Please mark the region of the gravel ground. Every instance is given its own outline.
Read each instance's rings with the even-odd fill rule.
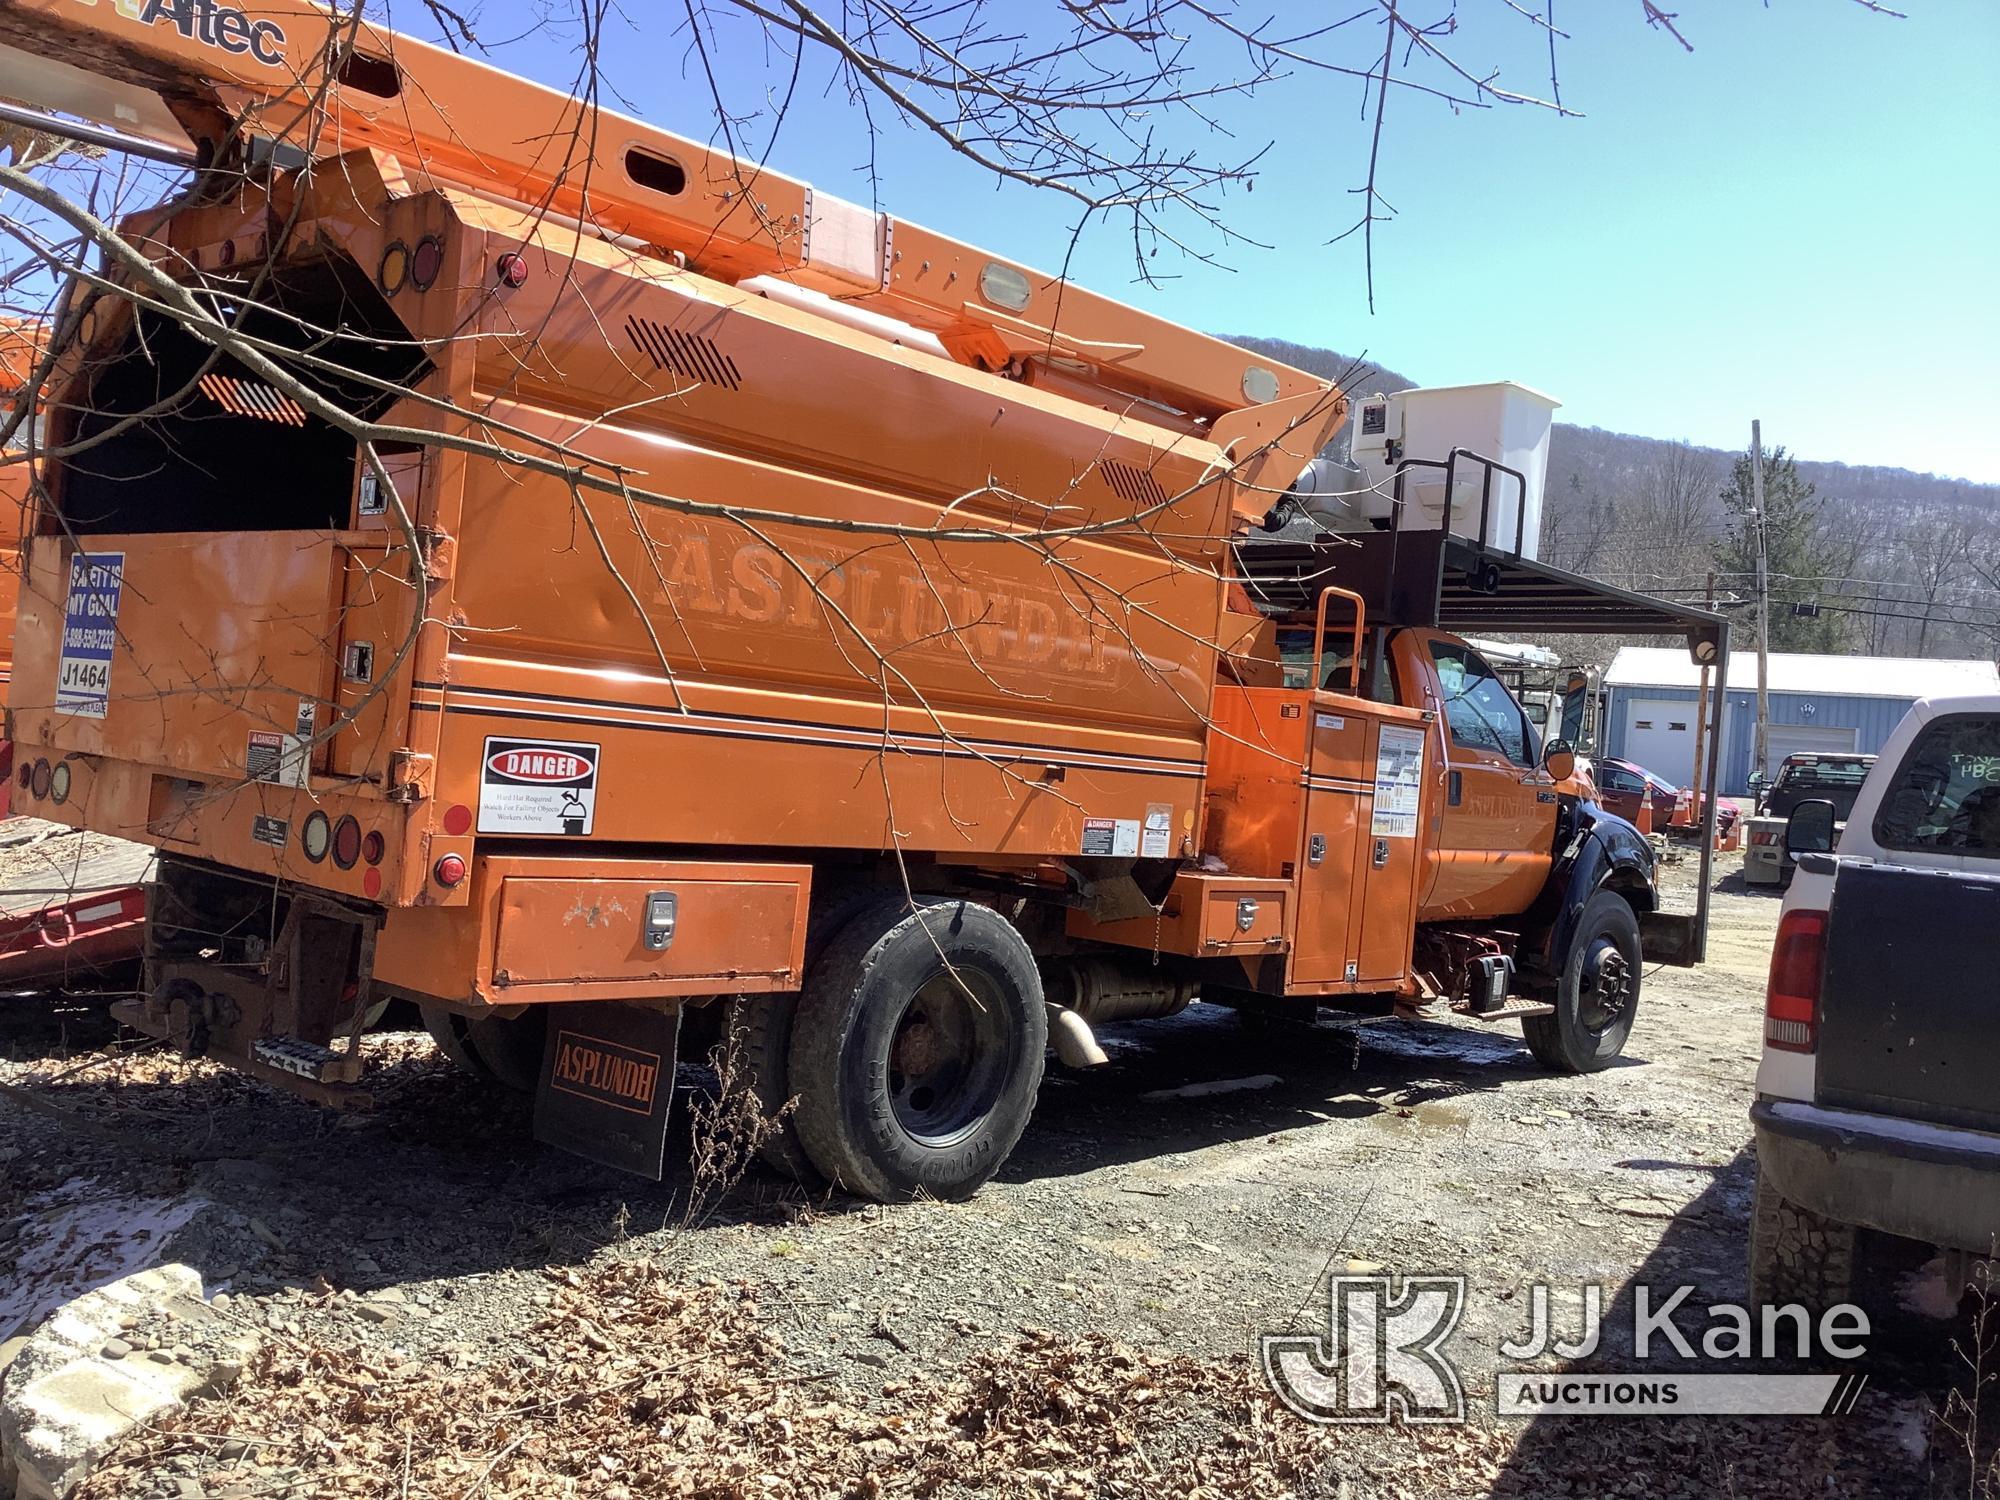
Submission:
[[[1601,1283],[1612,1300],[1600,1366],[1629,1369],[1630,1288],[1697,1285],[1691,1305],[1740,1300],[1752,1169],[1747,1121],[1777,897],[1748,890],[1723,856],[1707,966],[1648,973],[1637,1030],[1620,1065],[1591,1078],[1553,1077],[1535,1067],[1513,1025],[1259,1026],[1199,1004],[1177,1019],[1110,1029],[1110,1068],[1051,1075],[1030,1131],[997,1180],[969,1203],[886,1209],[806,1194],[756,1170],[721,1194],[683,1169],[659,1186],[625,1178],[534,1145],[524,1104],[459,1079],[412,1033],[373,1038],[390,1082],[373,1115],[338,1117],[213,1068],[121,1048],[88,1008],[18,1002],[0,1021],[0,1080],[33,1093],[0,1101],[0,1248],[20,1269],[0,1290],[0,1322],[30,1320],[81,1283],[165,1253],[227,1290],[230,1314],[267,1335],[272,1360],[217,1411],[192,1410],[189,1431],[236,1431],[318,1368],[369,1367],[432,1383],[504,1372],[516,1397],[534,1346],[596,1312],[607,1282],[642,1266],[695,1293],[753,1305],[762,1378],[809,1383],[830,1408],[886,1421],[904,1407],[951,1426],[970,1380],[989,1406],[1022,1375],[1087,1387],[1084,1371],[1178,1369],[1184,1409],[1168,1427],[1133,1419],[1137,1452],[1165,1455],[1173,1471],[1231,1447],[1265,1408],[1251,1359],[1259,1333],[1325,1327],[1324,1277],[1331,1271],[1463,1272],[1471,1291],[1449,1351],[1464,1373],[1474,1416],[1465,1428],[1313,1429],[1258,1439],[1255,1469],[1219,1471],[1214,1493],[1906,1495],[1969,1493],[1961,1444],[1940,1420],[1960,1372],[1946,1341],[1966,1329],[1911,1319],[1895,1355],[1869,1358],[1869,1391],[1847,1419],[1503,1419],[1491,1414],[1499,1342],[1523,1331],[1529,1283],[1554,1283],[1559,1317],[1572,1321],[1580,1284]],[[175,1439],[136,1455],[107,1494],[398,1493],[389,1469],[315,1486],[312,1454]],[[1119,1461],[1100,1453],[1046,1484],[1043,1467],[953,1466],[933,1454],[898,1480],[914,1492],[1121,1493]],[[563,1481],[569,1494],[814,1493],[812,1464],[687,1487],[630,1487],[615,1456]],[[519,1450],[479,1479],[491,1494],[539,1493],[560,1465],[512,1483]],[[407,1494],[469,1494],[466,1474],[443,1469]],[[828,1466],[816,1492],[851,1490],[859,1480]],[[720,1401],[703,1421],[748,1421],[756,1414]]]

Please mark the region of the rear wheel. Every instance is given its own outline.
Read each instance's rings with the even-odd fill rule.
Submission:
[[[1048,1029],[1041,982],[1031,950],[1015,928],[990,909],[959,898],[919,897],[913,908],[901,893],[879,898],[853,916],[811,969],[794,1024],[789,1062],[799,1139],[823,1176],[856,1194],[887,1202],[968,1197],[1001,1166],[1025,1130],[1043,1074]]]
[[[419,1007],[426,1027],[444,1056],[466,1075],[522,1093],[533,1092],[539,1083],[546,1029],[546,1014],[539,1006],[514,1019],[470,1019],[439,1005],[426,1004]]]
[[[1603,1070],[1621,1053],[1631,1031],[1640,996],[1642,966],[1639,927],[1631,906],[1614,891],[1600,890],[1589,900],[1580,918],[1556,989],[1554,1014],[1524,1018],[1522,1025],[1531,1052],[1544,1066],[1559,1072],[1582,1073]]]
[[[1785,1199],[1760,1172],[1755,1186],[1749,1252],[1749,1283],[1752,1305],[1769,1306],[1802,1303],[1815,1313],[1854,1299],[1859,1233],[1855,1227],[1836,1222]]]
[[[792,993],[730,997],[723,1009],[723,1036],[735,1086],[747,1094],[760,1117],[773,1124],[762,1132],[757,1154],[770,1167],[814,1188],[824,1181],[800,1139],[795,1111],[785,1110],[795,1094],[791,1085],[790,1048],[800,996]],[[824,900],[815,900],[803,957],[809,974],[828,945],[856,914],[883,901],[880,888],[865,886],[834,887]]]
[[[799,997],[794,993],[734,997],[726,1003],[723,1042],[732,1084],[754,1108],[765,1124],[759,1130],[757,1153],[768,1166],[811,1185],[819,1176],[799,1137],[795,1111],[785,1110],[791,1099],[789,1054]]]

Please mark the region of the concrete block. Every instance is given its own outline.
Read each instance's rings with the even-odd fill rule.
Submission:
[[[185,1265],[164,1265],[142,1271],[82,1295],[55,1312],[20,1347],[0,1389],[0,1458],[17,1471],[17,1493],[32,1500],[63,1500],[136,1426],[182,1406],[196,1394],[232,1383],[256,1345],[254,1337],[233,1331],[225,1317],[203,1303],[201,1276]],[[119,1348],[143,1332],[151,1344],[170,1342],[188,1352],[187,1360],[109,1359],[103,1350]]]

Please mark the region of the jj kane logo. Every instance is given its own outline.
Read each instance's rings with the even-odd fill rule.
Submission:
[[[1825,1309],[1817,1318],[1800,1303],[1752,1308],[1726,1303],[1707,1305],[1705,1323],[1683,1325],[1695,1287],[1679,1286],[1663,1297],[1642,1283],[1632,1288],[1630,1349],[1636,1370],[1577,1369],[1599,1351],[1607,1299],[1602,1285],[1583,1286],[1578,1337],[1561,1337],[1547,1284],[1530,1286],[1528,1329],[1497,1347],[1503,1361],[1538,1361],[1538,1368],[1500,1368],[1494,1375],[1498,1416],[1637,1414],[1668,1415],[1845,1414],[1855,1408],[1868,1378],[1852,1364],[1864,1355],[1869,1323],[1864,1310],[1846,1303]],[[1349,1276],[1332,1277],[1326,1332],[1266,1334],[1259,1343],[1266,1380],[1287,1407],[1314,1423],[1454,1423],[1466,1420],[1465,1387],[1445,1345],[1461,1321],[1468,1295],[1464,1276]],[[1849,1368],[1817,1373],[1766,1372],[1805,1359],[1844,1362]]]
[[[248,55],[266,66],[276,66],[284,62],[285,30],[275,22],[267,19],[252,20],[242,9],[214,0],[111,0],[118,13],[147,26],[163,23],[172,25],[183,37],[232,55]],[[92,5],[97,0],[83,0]]]

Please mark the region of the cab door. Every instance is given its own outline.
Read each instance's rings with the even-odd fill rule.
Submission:
[[[1430,631],[1405,631],[1397,642],[1412,680],[1423,682],[1436,710],[1439,768],[1430,801],[1432,866],[1419,920],[1475,920],[1515,915],[1525,910],[1545,884],[1551,867],[1558,805],[1555,784],[1540,768],[1540,743],[1522,708],[1477,651],[1453,637]]]

